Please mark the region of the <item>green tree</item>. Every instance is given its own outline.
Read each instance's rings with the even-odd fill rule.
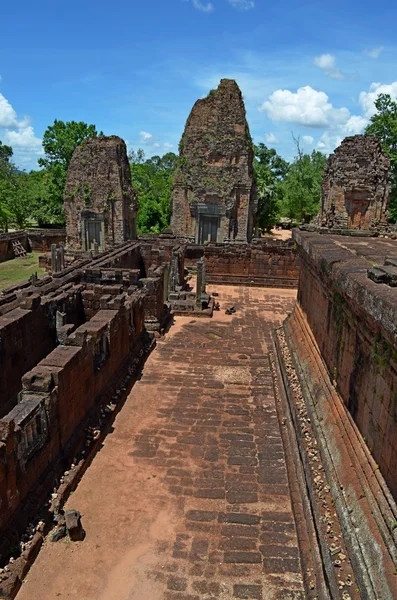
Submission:
[[[55,120],[53,125],[49,126],[45,132],[43,138],[43,148],[45,153],[45,157],[39,159],[39,165],[46,169],[47,175],[42,182],[47,186],[46,198],[50,205],[46,214],[52,215],[52,219],[56,218],[58,223],[64,222],[64,218],[62,210],[63,200],[63,196],[66,180],[67,170],[75,148],[86,140],[93,137],[102,136],[103,132],[97,132],[95,125],[89,125],[83,122],[77,122],[73,121],[67,122]],[[42,218],[46,213],[45,209],[41,214]]]
[[[281,183],[287,174],[289,165],[287,161],[280,157],[274,149],[270,149],[264,143],[254,146],[255,159],[254,157],[254,167],[258,198],[257,225],[261,229],[268,232],[273,228],[279,217],[280,205],[282,198],[282,188]]]
[[[283,200],[281,210],[281,215],[300,222],[308,223],[318,212],[320,208],[321,196],[321,188],[323,172],[327,162],[326,156],[320,152],[313,150],[311,155],[302,153],[299,143],[299,139],[294,139],[297,149],[297,155],[294,161],[290,166],[287,176],[282,184],[283,192]]]
[[[13,166],[10,160],[13,154],[13,150],[10,146],[4,145],[0,140],[0,231],[8,231],[8,225],[11,214],[8,207],[9,190],[10,186],[10,180],[13,170]]]
[[[139,202],[139,207],[137,223],[138,233],[159,233],[169,225],[170,215],[170,199],[172,183],[172,178],[177,164],[178,158],[174,153],[168,153],[161,157],[155,156],[145,160],[144,151],[140,149],[137,151],[132,151],[129,155],[131,170],[132,182],[138,194]]]
[[[365,133],[377,136],[380,140],[383,148],[390,158],[391,164],[391,175],[392,191],[390,201],[389,214],[390,218],[393,222],[397,222],[397,102],[393,101],[390,95],[386,94],[380,94],[375,101],[375,106],[378,112],[371,117],[369,125],[365,128]]]

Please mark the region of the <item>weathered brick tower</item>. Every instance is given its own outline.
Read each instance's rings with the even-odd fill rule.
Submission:
[[[64,197],[64,209],[66,218],[67,244],[71,250],[92,250],[98,243],[98,249],[103,250],[136,237],[137,195],[131,183],[131,175],[124,141],[115,135],[108,137],[98,137],[87,140],[75,149],[69,166]]]
[[[218,88],[211,91],[207,97],[196,102],[188,118],[180,144],[180,163],[175,176],[172,194],[172,209],[171,226],[175,235],[187,238],[197,243],[231,241],[250,242],[253,232],[257,202],[253,171],[253,148],[241,92],[234,80],[222,79]]]
[[[389,178],[390,160],[382,149],[379,140],[374,136],[359,135],[345,138],[342,143],[329,158],[324,174],[322,188],[322,203],[320,219],[321,226],[335,229],[382,230],[387,226],[388,207],[391,188]]]

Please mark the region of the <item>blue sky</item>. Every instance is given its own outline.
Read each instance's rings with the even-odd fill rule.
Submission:
[[[246,104],[248,120],[255,143],[264,142],[289,160],[294,156],[293,132],[307,152],[317,148],[327,153],[332,151],[344,136],[361,132],[373,112],[373,101],[381,90],[397,98],[397,44],[396,40],[397,2],[385,0],[378,6],[367,0],[304,1],[234,0],[123,0],[113,3],[97,0],[41,1],[21,0],[15,5],[7,1],[0,10],[0,140],[13,146],[15,161],[20,168],[35,168],[42,152],[41,139],[46,127],[56,119],[92,122],[107,135],[116,134],[125,139],[130,149],[143,148],[148,156],[177,150],[179,140],[193,103],[217,85],[222,77],[235,77],[242,90]]]

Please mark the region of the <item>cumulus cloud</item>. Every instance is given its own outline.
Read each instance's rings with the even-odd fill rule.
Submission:
[[[22,121],[18,121],[16,112],[6,98],[0,93],[0,127],[5,128],[17,128],[26,125],[26,120]]]
[[[153,145],[153,148],[159,148],[162,146],[157,142],[156,141]]]
[[[166,142],[163,144],[165,149],[171,149],[175,146],[172,143]]]
[[[384,48],[383,46],[379,46],[372,49],[368,49],[364,51],[365,54],[371,58],[376,59],[378,59],[381,53],[383,52]]]
[[[21,149],[25,150],[27,149],[42,152],[42,141],[34,135],[34,131],[32,126],[28,126],[15,131],[7,131],[4,137],[7,143],[15,149]]]
[[[204,3],[200,1],[202,0],[192,0],[192,3],[195,8],[200,11],[209,13],[213,11],[214,7],[212,3],[210,2]]]
[[[265,141],[270,144],[278,144],[279,142],[279,141],[276,136],[272,133],[271,132],[269,133],[265,133]]]
[[[336,60],[334,56],[330,54],[324,54],[314,58],[313,63],[318,67],[328,76],[334,79],[340,79],[338,80],[344,79],[344,75],[336,66]]]
[[[28,118],[19,119],[16,112],[8,100],[0,93],[0,128],[4,130],[1,136],[4,142],[12,147],[14,151],[14,159],[17,164],[26,165],[39,156],[43,154],[42,141],[35,136],[33,128],[29,123]]]
[[[302,138],[305,143],[310,145],[311,144],[314,142],[314,138],[312,136],[308,135],[304,135]]]
[[[323,153],[328,154],[334,151],[336,147],[340,145],[342,141],[345,136],[336,134],[330,134],[329,132],[325,132],[321,137],[317,144],[317,148]]]
[[[151,133],[143,131],[140,131],[139,134],[140,138],[142,142],[147,142],[153,138],[151,137],[153,137]]]
[[[239,10],[249,10],[254,8],[255,6],[255,1],[253,0],[228,0],[229,4],[233,7]]]
[[[363,110],[364,116],[368,119],[376,113],[376,109],[374,103],[377,98],[380,94],[389,94],[393,100],[397,100],[397,81],[390,84],[372,83],[370,87],[369,92],[361,92],[359,98],[360,105],[361,105]]]
[[[269,118],[274,121],[281,121],[299,124],[305,127],[316,128],[329,128],[346,123],[350,116],[349,110],[345,107],[339,108],[334,108],[330,102],[328,96],[323,92],[315,90],[310,86],[306,86],[298,89],[295,93],[288,90],[277,90],[270,95],[268,100],[263,103],[259,110],[266,112]]]

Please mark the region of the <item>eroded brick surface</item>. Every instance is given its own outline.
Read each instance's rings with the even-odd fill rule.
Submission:
[[[141,381],[136,384],[104,445],[69,502],[80,511],[87,534],[86,540],[70,549],[66,544],[46,544],[19,595],[20,600],[33,597],[52,598],[57,593],[70,597],[105,599],[122,598],[188,600],[245,598],[260,599],[303,598],[300,559],[269,364],[266,353],[272,327],[281,322],[294,302],[294,293],[289,291],[223,287],[218,289],[222,310],[209,321],[180,318],[147,362]],[[50,570],[53,576],[45,589],[40,588],[40,582]],[[224,308],[235,305],[237,313],[232,316],[224,315]]]

